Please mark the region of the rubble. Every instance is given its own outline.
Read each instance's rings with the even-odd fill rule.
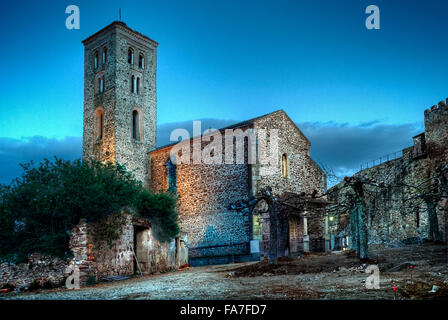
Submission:
[[[66,276],[65,273],[67,262],[61,259],[36,253],[29,256],[28,262],[16,264],[5,262],[0,265],[0,289],[2,289],[2,293],[5,293],[14,290],[19,292],[41,288],[51,288],[63,285]]]

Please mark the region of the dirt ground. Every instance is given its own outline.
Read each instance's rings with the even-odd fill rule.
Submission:
[[[195,300],[210,299],[380,299],[448,299],[448,290],[446,280],[446,248],[442,245],[430,243],[399,248],[391,248],[377,247],[370,250],[371,260],[362,262],[349,252],[336,252],[324,254],[312,254],[293,259],[282,259],[277,266],[270,266],[264,261],[253,263],[245,263],[189,268],[177,272],[151,275],[110,283],[102,283],[95,286],[72,291],[59,289],[27,293],[9,293],[0,295],[0,299],[152,299],[191,299]],[[368,265],[378,265],[380,273],[380,289],[366,289],[366,281],[368,275],[365,271]],[[434,285],[438,287],[434,293],[430,293]]]

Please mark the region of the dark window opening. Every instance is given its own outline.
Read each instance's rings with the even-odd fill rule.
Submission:
[[[134,75],[132,75],[131,78],[131,92],[134,93],[135,93],[136,87],[136,80]]]
[[[99,55],[97,50],[95,53],[94,60],[94,68],[97,69],[98,67],[98,59]]]
[[[129,47],[128,54],[128,63],[133,64],[134,64],[134,54],[132,49],[130,48]]]
[[[177,193],[177,167],[176,165],[172,163],[171,159],[169,159],[167,164],[168,170],[168,191],[174,193],[174,194]]]
[[[132,132],[133,139],[138,140],[140,140],[140,131],[139,114],[137,110],[134,110],[132,116],[133,119],[132,126],[133,129]]]
[[[107,48],[105,47],[103,48],[102,57],[102,64],[104,65],[106,63],[107,59]]]
[[[97,140],[101,140],[103,136],[104,120],[104,115],[102,110],[98,110],[97,113]]]
[[[140,54],[139,57],[139,68],[142,68],[143,70],[144,66],[144,56]]]

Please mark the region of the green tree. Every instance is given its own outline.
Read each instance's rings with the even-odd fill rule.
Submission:
[[[154,224],[163,231],[168,227],[168,232],[163,233],[166,239],[174,235],[173,231],[177,226],[177,213],[172,213],[175,209],[175,200],[167,195],[153,195],[142,187],[141,183],[136,181],[131,173],[127,171],[124,166],[118,164],[76,160],[70,161],[55,158],[54,162],[46,159],[37,166],[32,163],[21,165],[24,171],[21,177],[15,179],[10,186],[2,186],[0,190],[0,255],[5,256],[15,255],[18,260],[22,260],[29,254],[35,252],[63,257],[69,254],[68,245],[70,237],[70,230],[82,219],[86,219],[87,223],[99,221],[125,209],[132,213],[146,198],[146,206],[137,211],[149,219],[155,220]]]

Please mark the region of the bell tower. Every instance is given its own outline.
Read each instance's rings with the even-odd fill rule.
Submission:
[[[117,162],[122,165],[147,187],[149,186],[150,165],[148,151],[156,146],[157,97],[156,92],[157,52],[158,43],[147,37],[131,29],[124,22],[116,21],[86,39],[82,42],[85,48],[84,55],[84,105],[83,128],[83,159],[94,159],[105,162]]]

